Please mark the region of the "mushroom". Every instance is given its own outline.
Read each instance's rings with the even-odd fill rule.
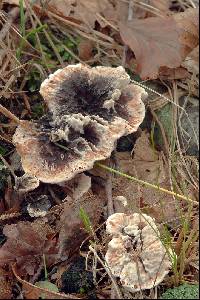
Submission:
[[[160,239],[159,231],[153,219],[145,214],[136,213],[129,215],[122,213],[115,213],[108,218],[106,224],[106,231],[113,236],[111,241],[108,244],[108,249],[105,258],[108,265],[113,275],[120,278],[122,285],[127,289],[133,292],[135,292],[146,289],[150,289],[162,282],[165,276],[169,271],[171,267],[169,256],[167,252]]]
[[[28,192],[32,191],[38,187],[39,186],[39,182],[38,178],[27,173],[26,172],[23,176],[19,177],[15,176],[15,184],[14,188],[18,193],[23,194],[27,193]]]
[[[138,128],[144,117],[145,111],[142,98],[147,96],[146,92],[140,87],[130,83],[130,78],[122,67],[115,68],[107,67],[96,67],[92,68],[81,64],[70,65],[62,69],[58,70],[42,83],[40,91],[49,109],[49,114],[43,117],[37,122],[32,122],[24,121],[22,126],[18,125],[13,140],[17,150],[21,157],[23,169],[27,172],[35,176],[41,181],[49,183],[60,183],[71,179],[77,174],[92,168],[95,161],[106,159],[111,153],[115,147],[116,140],[122,136],[135,132]]]
[[[38,197],[33,203],[29,203],[27,206],[27,210],[30,216],[38,218],[38,217],[42,217],[46,216],[47,212],[51,206],[51,204],[50,200],[49,200],[47,195],[42,195]]]

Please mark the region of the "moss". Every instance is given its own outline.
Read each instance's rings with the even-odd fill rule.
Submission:
[[[197,285],[183,284],[178,287],[174,287],[176,288],[166,290],[166,292],[162,294],[161,299],[199,299],[199,286]]]

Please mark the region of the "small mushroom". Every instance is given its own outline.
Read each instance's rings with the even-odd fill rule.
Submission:
[[[14,187],[17,192],[21,194],[23,194],[27,192],[33,191],[35,189],[39,186],[39,182],[38,178],[27,173],[26,172],[23,176],[19,177],[16,176],[15,179],[15,185]]]
[[[153,219],[145,214],[136,213],[129,215],[122,213],[116,213],[109,217],[106,224],[106,231],[113,236],[112,240],[108,243],[108,249],[105,258],[108,265],[113,275],[120,278],[122,285],[127,289],[133,292],[135,292],[146,289],[150,289],[162,282],[165,276],[169,271],[171,267],[171,263],[167,252],[160,239],[159,231]]]
[[[79,173],[92,168],[95,161],[106,159],[111,153],[115,147],[115,143],[121,136],[129,134],[136,131],[144,117],[145,111],[142,98],[147,96],[146,92],[141,87],[131,84],[129,76],[122,67],[115,68],[107,67],[99,67],[91,68],[81,64],[67,66],[63,69],[58,70],[42,83],[40,91],[49,109],[49,114],[43,117],[37,122],[23,122],[23,126],[18,126],[13,139],[16,148],[21,157],[23,169],[27,172],[35,176],[41,181],[51,183],[57,183],[69,180]]]
[[[47,213],[47,212],[51,206],[51,204],[50,200],[49,200],[47,195],[40,195],[33,203],[29,203],[27,206],[27,210],[30,216],[32,217],[36,217],[36,218],[40,217],[44,217]]]

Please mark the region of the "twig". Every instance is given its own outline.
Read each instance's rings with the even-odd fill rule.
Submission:
[[[11,76],[7,82],[6,80],[6,84],[4,88],[0,93],[0,99],[3,95],[4,96],[5,93],[9,88],[16,78],[14,75],[11,75]],[[0,43],[1,45],[1,40]]]
[[[16,218],[21,216],[22,214],[19,212],[12,212],[14,213],[0,214],[0,221],[4,221],[8,220],[12,218]]]
[[[63,202],[55,195],[55,194],[51,186],[49,184],[48,187],[48,191],[50,192],[51,196],[58,206],[59,205]]]
[[[7,109],[3,106],[0,104],[0,112],[8,118],[14,121],[16,124],[21,125],[22,123],[22,121]]]
[[[97,259],[101,264],[104,268],[109,276],[112,282],[114,288],[116,292],[118,299],[123,299],[122,296],[121,291],[120,293],[119,287],[118,287],[116,282],[108,266],[107,267],[105,263],[104,265],[104,263],[98,255],[95,249],[90,245],[89,248],[90,251],[94,254]]]

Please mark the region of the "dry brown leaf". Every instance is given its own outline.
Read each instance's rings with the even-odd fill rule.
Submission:
[[[80,210],[80,207],[83,208],[89,218],[91,223],[94,227],[97,225],[103,210],[104,200],[99,197],[95,195],[90,190],[82,196],[76,203],[73,199],[68,199],[64,204],[64,208],[62,213],[60,217],[60,225],[61,229],[59,235],[60,253],[74,251],[79,248],[81,244],[88,234],[85,228],[82,220],[79,214]]]
[[[170,6],[171,2],[170,0],[150,0],[150,5],[157,9],[161,12],[168,13],[169,11]]]
[[[86,24],[90,25],[93,29],[96,20],[100,20],[98,21],[101,22],[101,19],[99,19],[98,14],[102,14],[105,12],[104,11],[108,10],[112,7],[108,0],[100,0],[102,1],[96,0],[81,0],[77,1],[77,4],[74,15],[75,19],[77,17],[81,20]]]
[[[200,74],[199,73],[199,46],[198,46],[191,51],[182,64],[182,66],[188,70],[188,72],[190,72],[196,75]]]
[[[184,79],[190,77],[190,73],[183,67],[174,68],[174,69],[169,68],[165,67],[161,67],[159,73],[159,78],[163,80],[169,80],[180,79]]]
[[[22,284],[22,288],[25,295],[26,299],[79,299],[79,298],[72,295],[54,292],[34,285],[20,278],[20,277],[17,273],[15,264],[14,266],[13,264],[12,269],[14,274],[18,281]]]
[[[170,0],[144,0],[140,3],[138,3],[130,5],[128,1],[117,1],[115,11],[112,12],[113,16],[115,16],[115,22],[118,21],[127,21],[129,16],[127,15],[130,15],[132,19],[136,20],[137,19],[144,19],[150,16],[151,17],[156,15],[156,13],[164,16],[168,14],[170,5]]]
[[[72,18],[75,22],[77,21],[78,23],[82,22],[91,27],[94,28],[96,20],[103,25],[102,27],[106,26],[103,21],[99,14],[103,15],[112,16],[112,14],[115,14],[113,6],[108,0],[100,0],[102,1],[94,0],[55,0],[45,1],[35,0],[34,3],[34,7],[38,12],[41,8],[43,13],[48,13],[48,11],[52,12],[65,18]],[[6,0],[7,3],[19,6],[19,0]],[[23,5],[26,7],[26,3],[24,1]]]
[[[48,265],[56,261],[56,256],[55,243],[51,238],[54,233],[53,231],[47,223],[46,224],[47,220],[42,219],[31,222],[20,222],[16,224],[5,225],[3,232],[6,236],[7,240],[0,249],[0,265],[9,264],[15,262],[18,264],[18,269],[23,273],[28,273],[29,275],[33,275],[38,267],[41,261],[42,256],[45,252],[47,259],[47,263]]]
[[[84,39],[83,41],[82,39],[78,46],[78,48],[79,58],[84,61],[86,61],[92,58],[93,54],[92,52],[94,47],[93,43],[92,42],[92,41]]]
[[[99,18],[98,14],[102,14],[106,11],[109,10],[109,11],[113,8],[111,4],[110,4],[108,0],[100,0],[102,1],[94,0],[52,0],[46,5],[48,5],[48,9],[56,14],[61,15],[64,17],[71,17],[84,23],[88,25],[94,29],[95,21],[98,20],[100,24],[101,22],[101,18]]]
[[[68,17],[73,10],[74,8],[73,6],[76,2],[76,0],[52,0],[48,1],[48,8],[53,12],[56,14],[57,13],[63,15],[64,17]]]
[[[120,22],[120,33],[124,43],[128,45],[131,48],[135,55],[137,63],[137,71],[143,79],[150,78],[158,78],[160,67],[174,68],[179,67],[185,58],[198,44],[198,9],[189,9],[182,13],[178,13],[170,17],[153,17],[142,20],[136,20]]]
[[[91,187],[91,178],[83,173],[77,175],[72,179],[63,184],[62,183],[63,189],[64,190],[65,190],[67,195],[73,199],[75,201],[76,201],[82,198],[83,195],[88,192]]]
[[[147,213],[153,217],[155,217],[157,222],[170,222],[177,218],[176,204],[172,196],[145,186],[139,185],[133,181],[130,181],[120,175],[113,179],[113,197],[122,196],[126,197],[128,201],[128,205],[127,209],[134,212],[141,208]],[[119,170],[125,173],[145,181],[164,188],[170,189],[167,167],[164,163],[161,154],[153,149],[150,143],[148,134],[144,132],[136,141],[134,149],[134,157],[132,160],[130,153],[126,152],[117,153],[117,159],[119,166]]]

